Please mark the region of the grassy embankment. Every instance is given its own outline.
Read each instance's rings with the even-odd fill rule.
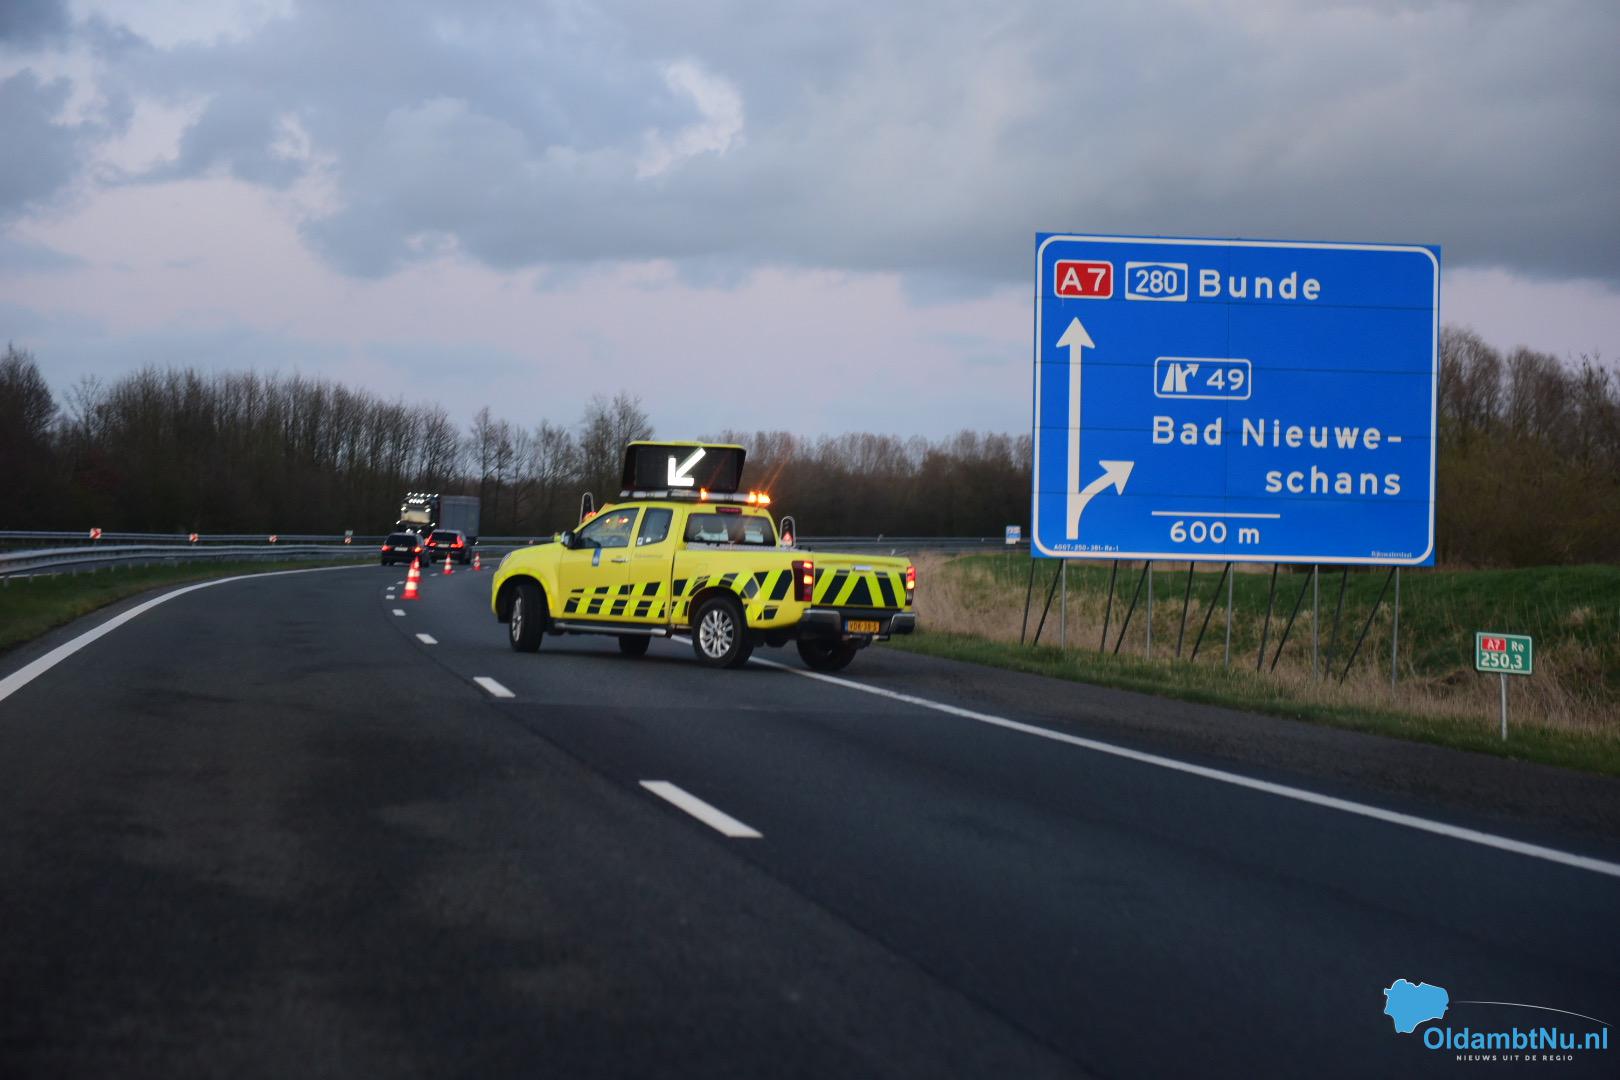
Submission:
[[[0,591],[0,652],[121,599],[158,587],[249,573],[353,564],[357,559],[335,560],[293,560],[270,563],[259,559],[203,564],[158,565],[126,568],[114,567],[72,575],[4,579]]]
[[[1037,649],[1018,645],[1029,572],[1027,556],[919,557],[921,633],[895,643],[912,651],[1590,770],[1620,776],[1620,567],[1590,566],[1494,571],[1404,570],[1402,576],[1397,689],[1390,691],[1391,596],[1386,594],[1346,679],[1339,680],[1387,572],[1350,572],[1330,677],[1323,678],[1341,572],[1324,569],[1320,581],[1318,677],[1312,675],[1312,602],[1309,573],[1280,573],[1264,662],[1255,671],[1270,582],[1269,568],[1242,565],[1234,576],[1231,667],[1224,663],[1226,595],[1218,564],[1195,571],[1181,658],[1175,657],[1187,577],[1185,564],[1154,569],[1153,652],[1148,659],[1145,587],[1117,653],[1122,619],[1142,572],[1139,564],[1119,569],[1106,649],[1099,655],[1110,564],[1071,564],[1068,580],[1067,650],[1058,649],[1060,604],[1054,601]],[[1534,635],[1535,675],[1509,678],[1509,739],[1499,739],[1499,678],[1473,671],[1474,632],[1478,630]],[[1055,565],[1041,563],[1027,627],[1033,639]],[[1304,602],[1274,669],[1279,638],[1303,586]],[[1190,656],[1208,603],[1215,608],[1195,661]]]

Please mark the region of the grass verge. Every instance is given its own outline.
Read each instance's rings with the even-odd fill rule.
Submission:
[[[1183,659],[1174,658],[1186,589],[1186,570],[1158,569],[1152,658],[1147,656],[1145,610],[1140,603],[1122,643],[1119,625],[1142,569],[1120,565],[1112,610],[1107,603],[1109,564],[1070,567],[1067,627],[1070,649],[1018,645],[1029,567],[1027,557],[919,558],[921,632],[892,643],[905,650],[1011,669],[1620,776],[1620,567],[1567,567],[1504,571],[1409,571],[1403,574],[1398,687],[1390,688],[1391,637],[1388,599],[1374,610],[1382,575],[1349,574],[1333,679],[1312,674],[1311,630],[1315,628],[1326,655],[1340,586],[1337,572],[1321,578],[1321,624],[1313,628],[1308,574],[1285,574],[1278,582],[1263,671],[1255,669],[1270,590],[1270,573],[1240,573],[1235,578],[1231,670],[1224,663],[1225,591],[1217,588],[1220,567],[1194,573]],[[1531,632],[1536,638],[1536,675],[1510,679],[1509,738],[1500,739],[1496,678],[1472,670],[1473,631]],[[1028,631],[1033,636],[1051,567],[1039,566]],[[1301,595],[1304,599],[1287,645],[1277,654],[1279,631]],[[1213,619],[1196,662],[1189,654],[1207,604]],[[1365,624],[1370,632],[1353,666],[1344,673],[1348,647]],[[1041,641],[1055,641],[1059,611],[1054,604]],[[1097,652],[1105,617],[1109,618],[1108,651]]]
[[[355,564],[359,559],[334,560],[291,560],[272,563],[258,560],[182,565],[156,565],[140,567],[104,569],[97,573],[9,579],[0,589],[0,653],[111,603],[159,587],[251,573]]]

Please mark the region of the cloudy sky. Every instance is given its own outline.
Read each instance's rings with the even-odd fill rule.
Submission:
[[[592,393],[638,393],[664,437],[688,437],[725,427],[938,435],[960,428],[1028,430],[1034,233],[1059,231],[1442,244],[1443,316],[1502,346],[1620,358],[1620,3],[1590,2],[1093,3],[1076,0],[949,2],[548,2],[2,0],[0,21],[0,336],[32,351],[58,391],[90,373],[109,378],[146,363],[323,375],[410,400],[438,400],[461,420],[485,403],[515,422],[573,421]]]

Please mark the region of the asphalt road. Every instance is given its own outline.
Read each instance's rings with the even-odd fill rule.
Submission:
[[[429,574],[420,602],[388,598],[402,571],[371,566],[269,576],[192,590],[119,625],[0,701],[0,1076],[1346,1076],[1491,1068],[1394,1032],[1381,991],[1401,977],[1447,988],[1451,1028],[1572,1026],[1620,1018],[1620,783],[1548,769],[872,649],[839,680],[808,677],[790,649],[736,672],[710,672],[672,641],[633,661],[606,638],[547,639],[540,655],[514,655],[487,610],[489,573]],[[0,660],[2,677],[116,613],[117,608]],[[1525,1067],[1613,1076],[1620,1048]],[[683,793],[722,813],[722,832],[664,797]]]

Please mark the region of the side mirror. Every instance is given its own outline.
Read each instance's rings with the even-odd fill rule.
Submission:
[[[558,540],[565,549],[573,549],[576,537],[573,530],[565,530],[559,535]]]

